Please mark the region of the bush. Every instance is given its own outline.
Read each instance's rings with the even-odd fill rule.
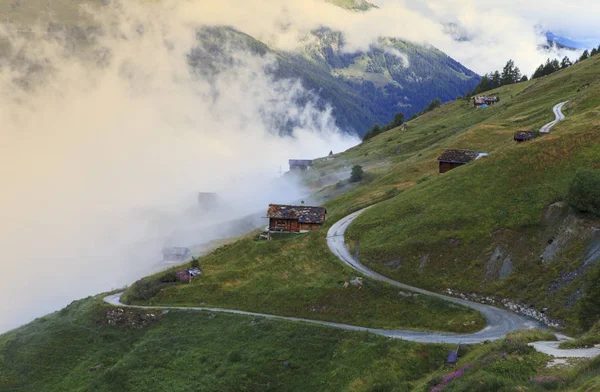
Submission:
[[[178,278],[176,272],[172,271],[171,271],[169,272],[168,272],[158,278],[159,282],[164,283],[171,283],[178,282],[179,279]]]
[[[127,294],[127,301],[146,301],[152,298],[158,294],[162,290],[166,288],[178,284],[174,282],[164,283],[157,279],[154,279],[149,281],[143,282],[145,281],[136,282],[133,286],[131,292]]]
[[[571,206],[584,213],[589,213],[600,216],[600,187],[600,170],[588,169],[583,169],[577,172],[569,189],[568,200]]]
[[[191,266],[191,268],[199,268],[199,259],[193,257],[190,264]]]
[[[362,166],[358,165],[355,165],[352,169],[351,173],[350,182],[359,182],[362,180],[364,172]]]
[[[597,264],[592,271],[589,272],[586,286],[584,289],[584,294],[578,303],[577,312],[580,324],[583,328],[588,329],[592,327],[596,322],[600,321],[600,264]]]

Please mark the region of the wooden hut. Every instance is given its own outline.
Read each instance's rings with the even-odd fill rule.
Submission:
[[[270,204],[267,213],[267,217],[269,220],[269,230],[277,232],[302,232],[319,229],[325,221],[325,217],[327,212],[324,207],[315,207],[302,205],[298,206]]]
[[[290,171],[302,171],[310,169],[311,165],[312,167],[313,160],[291,159],[289,161],[289,165]]]
[[[444,151],[437,160],[439,163],[439,173],[442,174],[468,163],[478,158],[487,154],[472,150],[453,149],[449,149]]]
[[[514,134],[514,141],[520,143],[528,141],[534,139],[535,137],[534,133],[529,131],[519,131]]]
[[[473,98],[474,103],[474,107],[480,107],[484,105],[491,106],[500,101],[499,97],[495,96],[478,96]]]

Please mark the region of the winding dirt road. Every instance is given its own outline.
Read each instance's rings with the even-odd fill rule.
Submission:
[[[509,333],[521,329],[543,329],[542,325],[536,321],[500,308],[451,297],[414,287],[395,281],[372,270],[363,265],[359,260],[351,255],[345,243],[345,231],[356,218],[369,208],[365,208],[343,218],[334,224],[328,232],[327,243],[331,251],[346,265],[366,276],[402,289],[439,298],[449,302],[465,306],[478,311],[483,314],[487,321],[487,326],[480,331],[469,334],[459,334],[421,331],[397,330],[384,330],[323,321],[281,316],[237,310],[218,308],[198,307],[150,306],[135,306],[123,304],[120,299],[123,292],[105,297],[104,301],[114,306],[143,309],[203,311],[235,314],[307,323],[327,326],[345,330],[370,332],[378,335],[425,343],[471,344],[500,339]],[[564,350],[558,348],[559,341],[530,343],[530,345],[539,351],[557,357],[567,357],[590,358],[600,355],[600,347],[586,349]],[[569,101],[554,105],[553,110],[556,116],[555,121],[543,126],[540,132],[547,133],[560,121],[565,120],[561,108]],[[560,340],[571,339],[562,335],[556,335]]]
[[[553,111],[555,115],[555,120],[545,125],[540,129],[540,133],[545,133],[545,134],[549,133],[552,128],[559,122],[565,119],[565,117],[563,113],[562,112],[562,108],[570,101],[566,101],[556,105],[553,107]]]
[[[126,308],[165,310],[177,310],[217,312],[307,323],[321,325],[346,330],[368,332],[387,337],[403,339],[416,342],[429,343],[470,344],[499,339],[509,333],[519,329],[543,328],[538,322],[505,310],[482,304],[468,301],[431,292],[397,282],[371,270],[351,255],[345,244],[344,235],[347,228],[358,216],[368,209],[367,208],[344,217],[333,225],[328,232],[327,241],[330,250],[345,264],[357,271],[367,276],[402,289],[436,297],[454,303],[466,306],[481,312],[487,320],[488,324],[483,330],[470,334],[459,334],[421,331],[375,329],[331,322],[283,316],[229,309],[204,307],[150,306],[139,306],[127,305],[121,302],[122,292],[105,297],[104,301],[111,305]],[[600,349],[561,350],[557,348],[558,342],[538,342],[530,344],[539,351],[558,357],[586,357],[590,358],[600,354]]]
[[[147,306],[135,306],[123,304],[120,300],[122,293],[107,296],[104,301],[114,306],[145,309],[162,309],[204,311],[235,314],[323,325],[346,330],[371,332],[378,335],[426,343],[458,343],[469,344],[498,339],[510,332],[520,329],[542,328],[537,322],[502,309],[445,296],[410,286],[394,281],[367,268],[351,256],[344,242],[344,235],[346,228],[366,209],[354,213],[342,219],[333,225],[328,233],[327,242],[330,249],[342,262],[365,275],[403,289],[437,297],[454,303],[467,306],[479,311],[486,317],[489,325],[482,330],[472,334],[459,334],[421,331],[397,330],[388,330],[369,328],[337,323],[259,313],[228,309],[204,307]]]
[[[538,322],[537,322],[506,310],[478,303],[468,301],[431,292],[397,282],[368,268],[351,255],[345,244],[344,235],[347,228],[355,219],[367,209],[363,209],[343,218],[332,226],[328,233],[327,242],[330,249],[343,263],[371,278],[384,282],[402,289],[408,290],[422,294],[436,297],[450,302],[469,307],[482,313],[487,320],[488,324],[483,330],[470,334],[458,334],[423,332],[406,331],[402,330],[388,331],[387,335],[417,342],[440,343],[478,343],[488,340],[496,340],[502,338],[508,333],[521,329],[543,328]]]

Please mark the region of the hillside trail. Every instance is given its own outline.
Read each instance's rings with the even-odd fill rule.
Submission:
[[[555,115],[555,120],[545,125],[540,129],[540,133],[546,134],[550,133],[551,129],[561,121],[565,119],[565,117],[563,113],[562,112],[562,108],[570,101],[566,101],[558,104],[553,107],[553,111]]]
[[[329,229],[326,240],[329,248],[344,264],[366,276],[402,289],[438,298],[445,301],[465,306],[475,310],[483,314],[487,321],[487,327],[477,332],[469,334],[463,334],[405,330],[388,330],[363,327],[331,322],[267,314],[230,309],[203,307],[151,306],[128,305],[121,302],[122,293],[113,294],[104,298],[105,302],[114,306],[139,309],[202,311],[220,313],[226,313],[314,324],[346,330],[368,332],[387,337],[396,338],[422,343],[471,344],[501,339],[507,334],[520,329],[545,329],[542,325],[534,320],[507,310],[440,294],[401,283],[384,276],[368,268],[351,254],[345,243],[345,232],[352,222],[371,206],[342,218]],[[536,350],[555,357],[564,358],[592,358],[600,355],[600,347],[585,349],[558,349],[559,342],[572,339],[557,333],[557,341],[543,341],[530,343]],[[553,126],[565,118],[561,111],[566,102],[556,105],[553,109],[556,116],[556,120],[544,126],[544,133],[548,133]]]
[[[420,342],[441,343],[459,343],[467,344],[499,339],[510,333],[520,329],[546,329],[541,324],[534,320],[507,310],[440,294],[404,284],[393,280],[378,273],[368,268],[350,253],[345,243],[345,231],[354,220],[371,207],[367,207],[343,218],[332,226],[328,232],[327,241],[330,249],[344,264],[369,277],[389,284],[399,288],[439,298],[446,301],[462,305],[478,311],[484,315],[488,324],[483,330],[470,334],[459,335],[455,334],[423,333],[415,339],[414,332],[408,331],[394,331],[394,337]],[[557,341],[542,341],[529,344],[539,351],[556,357],[567,358],[592,358],[600,355],[600,347],[585,349],[559,349],[558,345],[563,341],[572,339],[557,333]]]

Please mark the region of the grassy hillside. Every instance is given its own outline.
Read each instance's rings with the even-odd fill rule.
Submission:
[[[363,326],[392,329],[424,329],[446,331],[475,331],[484,327],[486,321],[475,311],[449,304],[437,299],[422,296],[408,297],[398,290],[375,281],[365,280],[363,288],[344,287],[344,283],[358,275],[343,265],[327,249],[324,232],[284,238],[272,241],[257,241],[255,236],[221,248],[199,261],[204,274],[190,284],[166,285],[160,280],[164,273],[144,279],[126,290],[126,299],[134,304],[220,307],[280,315],[339,322]]]
[[[345,332],[330,328],[247,317],[199,312],[172,311],[167,314],[114,309],[102,304],[100,296],[78,301],[59,312],[37,320],[26,326],[0,336],[0,391],[140,391],[302,391],[313,390],[336,391],[345,390],[366,391],[378,388],[408,390],[422,377],[443,364],[448,348],[441,345],[423,345],[376,337],[369,334]]]
[[[203,257],[199,262],[204,274],[190,284],[170,282],[169,271],[142,280],[126,291],[129,300],[136,303],[223,307],[371,326],[459,331],[481,328],[480,315],[424,297],[407,297],[396,289],[365,279],[364,289],[343,288],[343,283],[358,275],[340,264],[325,247],[326,230],[336,219],[369,205],[375,204],[349,227],[348,243],[370,267],[397,280],[436,291],[454,290],[522,301],[566,322],[571,331],[579,329],[575,314],[588,272],[599,261],[594,250],[600,244],[594,227],[600,227],[600,220],[574,212],[565,201],[569,185],[578,168],[600,168],[600,55],[551,76],[498,89],[502,102],[486,109],[474,109],[469,101],[457,100],[409,122],[407,130],[392,129],[352,149],[317,161],[304,180],[315,187],[336,174],[347,176],[352,165],[362,164],[368,172],[361,184],[342,182],[321,192],[340,195],[328,203],[328,223],[321,231],[261,243],[252,235]],[[242,316],[179,311],[157,312],[112,308],[100,296],[80,301],[0,337],[0,390],[50,391],[183,390],[366,391],[435,391],[596,390],[600,389],[599,360],[576,362],[567,367],[548,367],[549,358],[526,346],[531,341],[550,338],[543,332],[520,332],[498,342],[463,347],[457,366],[444,365],[449,346],[416,344],[329,328]],[[436,158],[446,148],[466,148],[489,152],[490,156],[439,176]],[[512,141],[514,131],[537,129],[553,119],[552,105],[568,99],[567,118],[549,134],[522,145]],[[598,324],[570,346],[583,346],[598,343]],[[321,73],[314,71],[316,85]]]
[[[451,103],[409,124],[409,132],[390,131],[333,160],[322,163],[323,170],[343,160],[347,166],[357,163],[376,168],[377,178],[367,187],[359,188],[331,204],[333,208],[343,210],[357,201],[367,201],[381,196],[395,188],[405,190],[393,198],[369,210],[350,227],[349,238],[360,243],[360,258],[377,271],[402,281],[440,291],[450,287],[465,291],[512,298],[543,308],[548,307],[553,316],[569,320],[583,282],[580,276],[566,277],[569,272],[578,271],[594,236],[593,227],[599,225],[597,220],[575,214],[563,203],[570,183],[576,171],[583,167],[600,167],[600,133],[596,130],[600,120],[600,58],[594,58],[546,78],[500,89],[501,103],[487,109],[473,109],[464,100]],[[490,156],[443,175],[437,175],[436,157],[446,148],[466,148],[489,152]],[[522,145],[512,142],[513,131],[537,128],[553,119],[552,105],[568,99],[572,100],[566,107],[567,120],[557,126],[551,134]],[[498,273],[503,260],[511,260],[513,272],[501,280]],[[402,267],[394,271],[384,266],[389,260],[401,260]],[[424,149],[412,148],[434,138],[439,140]]]
[[[551,338],[549,334],[537,331],[513,334],[503,341],[461,347],[459,364],[445,365],[447,352],[455,347],[433,344],[424,345],[324,327],[206,312],[171,311],[167,313],[113,308],[103,304],[99,296],[77,301],[61,311],[42,318],[0,337],[0,390],[5,391],[176,391],[348,391],[357,392],[390,391],[462,391],[570,390],[593,391],[599,387],[597,374],[600,361],[573,362],[570,368],[558,367],[546,368],[550,358],[526,346],[527,342]]]

